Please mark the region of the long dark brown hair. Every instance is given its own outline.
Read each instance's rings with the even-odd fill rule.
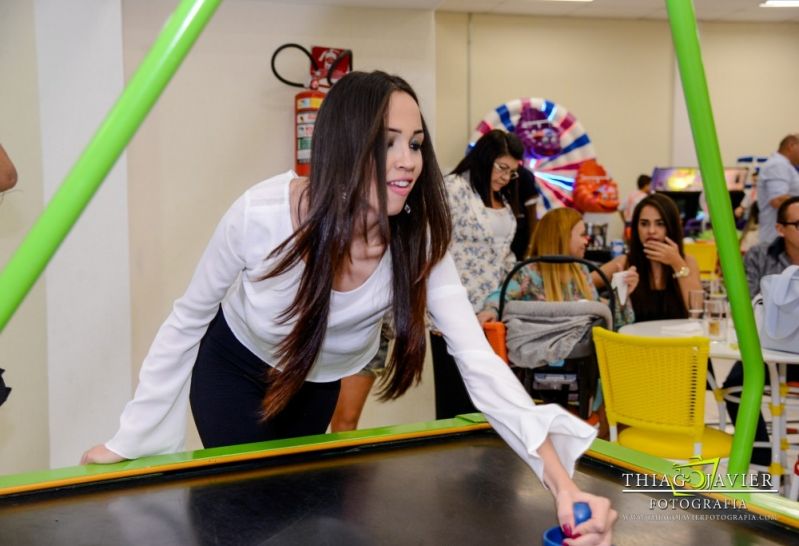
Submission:
[[[418,98],[408,83],[399,77],[377,71],[369,73],[352,72],[339,80],[324,99],[315,124],[312,143],[310,181],[302,199],[307,199],[307,212],[295,233],[268,256],[279,261],[263,278],[276,277],[304,261],[304,267],[294,301],[280,316],[281,321],[297,320],[291,332],[278,346],[276,362],[268,373],[270,384],[262,404],[262,415],[265,420],[277,414],[300,388],[318,355],[326,333],[334,278],[351,259],[350,250],[357,222],[361,222],[365,239],[371,182],[375,177],[380,210],[380,234],[390,249],[393,272],[391,290],[395,339],[394,350],[381,380],[380,397],[384,400],[395,399],[420,380],[426,348],[425,335],[426,292],[428,277],[433,266],[443,258],[449,244],[451,225],[444,184],[427,127],[423,119],[422,170],[406,202],[411,210],[389,217],[386,206],[387,111],[391,95],[396,92],[406,93],[418,103]]]
[[[631,239],[627,257],[628,267],[635,266],[639,275],[639,283],[634,292],[630,296],[636,317],[652,316],[650,304],[657,300],[654,295],[655,290],[652,284],[651,262],[644,253],[644,245],[640,238],[638,227],[641,212],[645,206],[650,206],[656,209],[660,215],[666,228],[666,236],[678,245],[680,255],[684,257],[683,242],[683,229],[678,207],[672,199],[663,194],[653,193],[641,200],[634,209],[631,226]],[[664,316],[658,317],[663,319],[688,317],[688,312],[677,279],[667,274],[665,278],[665,290],[664,307],[661,311]]]
[[[524,148],[520,139],[514,134],[497,129],[493,129],[481,136],[465,156],[453,170],[451,174],[461,175],[465,172],[469,172],[469,181],[472,188],[481,198],[486,207],[491,207],[491,178],[495,161],[501,156],[509,155],[520,162],[523,158]],[[494,196],[498,199],[504,198],[510,205],[515,215],[519,213],[518,179],[513,179]]]

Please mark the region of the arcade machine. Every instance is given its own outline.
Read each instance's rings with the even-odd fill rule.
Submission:
[[[703,190],[701,175],[699,167],[657,167],[653,170],[651,187],[653,192],[663,193],[673,199],[679,208],[683,222],[684,233],[686,237],[700,237],[703,231],[708,228],[710,221],[707,212],[707,208],[701,195]],[[733,208],[737,207],[744,196],[744,190],[749,174],[748,168],[744,166],[737,167],[725,167],[724,173]]]

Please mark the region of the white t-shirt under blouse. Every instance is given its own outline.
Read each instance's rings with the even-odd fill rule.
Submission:
[[[133,399],[125,406],[116,435],[106,445],[110,450],[126,458],[182,451],[186,429],[190,378],[200,342],[220,304],[234,336],[265,363],[273,363],[275,347],[291,329],[292,323],[280,324],[276,318],[293,300],[304,265],[298,265],[275,279],[259,280],[276,262],[265,258],[292,233],[289,203],[289,183],[297,175],[289,171],[255,185],[241,196],[223,217],[200,260],[185,294],[175,302],[173,310],[158,332],[141,369],[139,383]],[[574,463],[595,437],[594,429],[556,405],[536,406],[504,362],[492,351],[477,321],[449,254],[432,269],[428,282],[428,310],[456,362],[473,401],[507,443],[529,464],[540,478],[543,470],[537,449],[548,433],[567,471],[573,473]],[[328,383],[361,370],[377,352],[381,321],[390,308],[391,256],[387,251],[372,275],[358,288],[345,292],[332,292],[326,337],[307,380]]]
[[[513,238],[513,234],[516,228],[516,225],[507,207],[497,209],[486,207],[490,223],[489,226],[494,237],[497,241]]]

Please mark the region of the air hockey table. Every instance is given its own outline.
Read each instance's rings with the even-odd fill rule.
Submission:
[[[38,544],[190,545],[195,544],[324,545],[513,545],[540,545],[543,532],[557,523],[552,498],[529,469],[490,428],[479,413],[447,420],[212,449],[146,458],[109,465],[91,465],[0,477],[0,545]],[[774,493],[696,494],[687,504],[669,491],[630,488],[630,473],[663,477],[671,471],[673,464],[598,439],[579,463],[574,479],[582,489],[610,498],[619,514],[614,536],[615,545],[799,544],[799,506]]]

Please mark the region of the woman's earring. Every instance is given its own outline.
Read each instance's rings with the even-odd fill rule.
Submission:
[[[404,211],[408,214],[412,213],[411,212],[411,208],[410,205],[406,202],[404,206]]]

